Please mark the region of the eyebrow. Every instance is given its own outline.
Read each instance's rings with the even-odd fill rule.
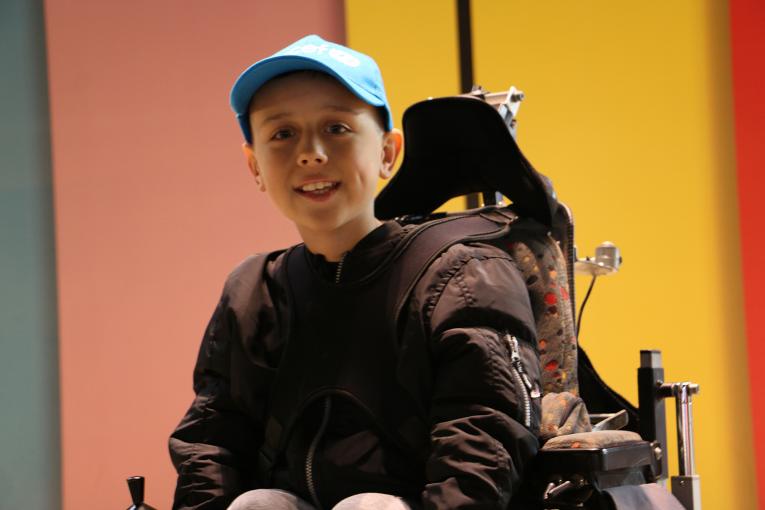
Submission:
[[[363,109],[349,107],[340,105],[329,104],[324,106],[326,107],[324,108],[333,110],[347,113],[357,115],[361,113]]]
[[[269,116],[262,120],[261,124],[264,124],[273,121],[278,120],[282,118],[290,116],[290,112],[280,112]]]
[[[357,108],[355,108],[339,105],[332,104],[328,104],[323,106],[323,110],[324,109],[347,113],[354,115],[359,115],[362,110]],[[292,115],[292,112],[288,111],[283,111],[270,115],[262,120],[262,124],[278,120]]]

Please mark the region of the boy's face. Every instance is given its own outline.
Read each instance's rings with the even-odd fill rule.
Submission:
[[[267,82],[256,94],[250,107],[250,120],[254,142],[244,146],[250,168],[260,189],[267,192],[282,213],[296,224],[302,236],[325,235],[332,232],[360,239],[379,223],[374,217],[373,204],[378,178],[388,178],[401,146],[401,134],[396,130],[387,133],[382,129],[376,109],[358,98],[336,80],[322,73],[298,72]]]

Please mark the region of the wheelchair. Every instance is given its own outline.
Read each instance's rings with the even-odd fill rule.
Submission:
[[[484,205],[466,213],[483,214],[507,209],[516,218],[509,235],[488,241],[511,254],[527,284],[539,338],[542,392],[542,417],[540,451],[527,472],[521,493],[511,504],[511,508],[558,509],[672,509],[701,510],[699,476],[694,472],[692,398],[700,388],[691,382],[665,383],[660,351],[641,351],[638,373],[639,407],[634,406],[602,381],[578,341],[574,288],[575,271],[595,277],[617,272],[621,259],[617,248],[607,243],[599,247],[594,258],[577,259],[572,212],[557,197],[550,181],[530,165],[515,141],[516,117],[523,94],[515,89],[493,95],[479,88],[466,95],[426,100],[410,106],[402,116],[406,150],[401,168],[375,200],[375,214],[381,220],[395,219],[405,225],[463,213],[433,212],[449,199],[467,195],[480,196]],[[679,476],[672,476],[671,493],[667,491],[667,440],[664,398],[676,398]],[[144,499],[144,479],[137,476],[127,479],[135,510],[153,510]]]
[[[625,508],[700,509],[700,478],[694,471],[692,397],[700,388],[691,382],[665,383],[660,351],[641,350],[638,374],[639,404],[637,408],[602,381],[577,339],[574,271],[597,277],[617,271],[621,258],[616,247],[607,242],[599,247],[594,258],[577,259],[572,212],[558,200],[550,180],[537,172],[524,156],[515,140],[517,112],[524,95],[512,87],[506,92],[491,94],[477,86],[470,94],[422,101],[409,107],[402,117],[406,151],[401,168],[376,198],[375,211],[379,220],[396,219],[402,223],[417,223],[457,213],[433,213],[447,200],[465,195],[482,197],[483,210],[507,208],[518,217],[510,236],[492,242],[512,255],[527,283],[538,332],[542,380],[542,446],[528,474],[523,499],[532,508],[555,509],[590,508],[594,509]],[[667,476],[665,401],[668,396],[676,398],[679,475],[671,478],[671,495],[666,489]],[[505,197],[511,204],[503,205]]]

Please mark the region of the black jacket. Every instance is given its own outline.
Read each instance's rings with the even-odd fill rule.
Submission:
[[[390,443],[350,403],[336,399],[315,457],[314,481],[321,501],[327,506],[348,491],[393,493],[406,497],[420,497],[425,508],[505,508],[518,488],[524,468],[536,452],[539,415],[538,401],[533,400],[530,412],[524,405],[530,394],[511,361],[512,338],[518,338],[521,358],[532,387],[538,389],[539,373],[533,318],[525,285],[511,258],[500,249],[481,244],[455,244],[434,261],[415,286],[401,324],[396,372],[399,382],[418,401],[424,414],[412,421],[424,421],[422,443],[429,446],[423,459]],[[259,486],[256,460],[265,435],[266,405],[283,347],[277,311],[286,303],[277,278],[285,258],[283,252],[271,253],[261,275],[256,258],[247,259],[231,273],[202,342],[194,376],[195,400],[170,439],[171,458],[179,474],[174,509],[223,509],[240,493]],[[324,416],[323,402],[305,409],[270,485],[292,491],[311,501],[303,460]],[[370,272],[401,239],[406,230],[390,221],[368,235],[343,259],[341,281],[357,280]],[[311,266],[332,282],[336,274],[336,266],[314,255]]]

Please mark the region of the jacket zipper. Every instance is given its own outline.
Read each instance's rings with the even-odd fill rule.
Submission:
[[[323,510],[317,494],[313,476],[313,464],[316,450],[320,440],[323,435],[328,424],[331,406],[331,397],[327,396],[324,401],[324,406],[322,420],[316,435],[311,443],[307,454],[305,467],[306,483],[314,504],[317,510]]]
[[[335,284],[339,284],[344,262],[345,259],[348,253],[349,252],[345,252],[341,257],[341,258],[338,263],[335,274]]]
[[[310,445],[306,458],[305,469],[306,483],[314,504],[318,510],[322,509],[317,493],[313,477],[313,466],[316,450],[328,424],[331,408],[331,397],[327,396],[324,401],[323,414],[320,426]],[[335,272],[335,284],[339,284],[342,272],[343,264],[348,252],[342,255]]]
[[[520,356],[520,349],[518,341],[516,337],[509,334],[505,334],[505,338],[510,348],[511,360],[511,373],[518,387],[522,387],[521,396],[523,401],[524,421],[525,428],[530,428],[531,424],[531,398],[539,398],[540,394],[539,389],[532,383],[527,374]]]

